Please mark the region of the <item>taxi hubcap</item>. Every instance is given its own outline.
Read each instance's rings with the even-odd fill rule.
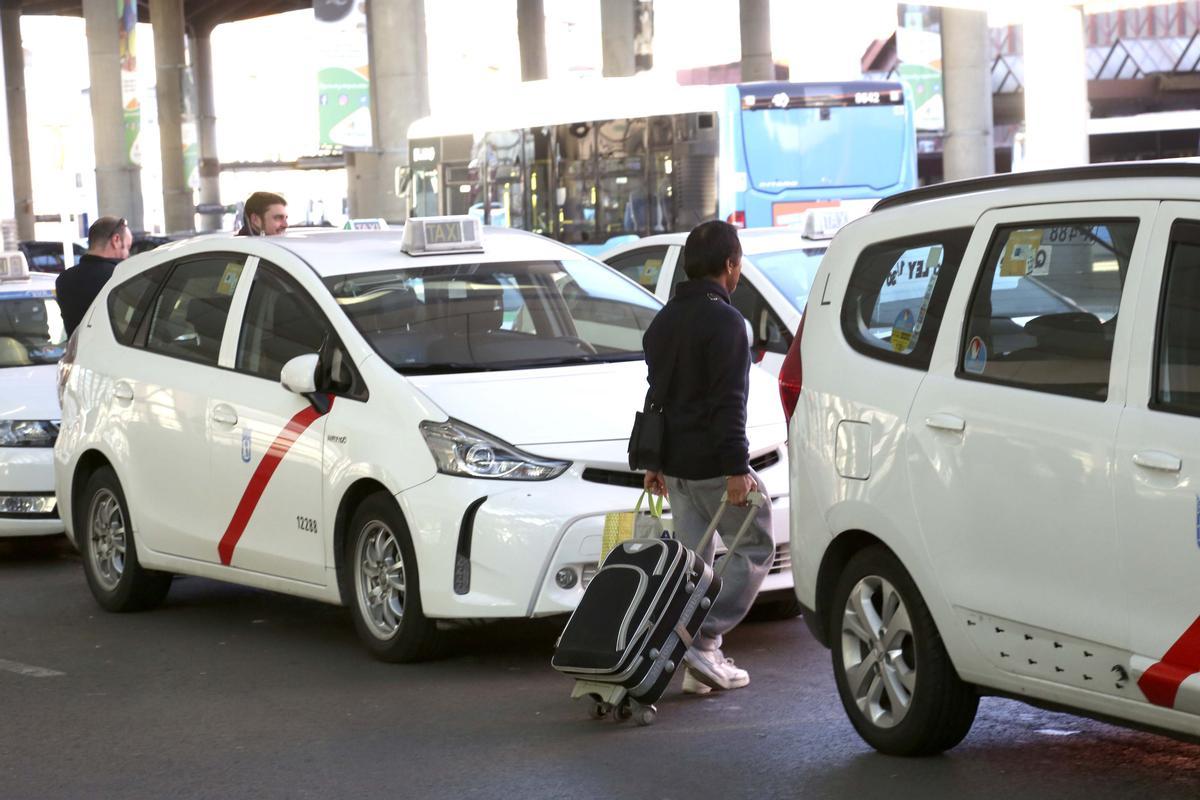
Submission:
[[[404,565],[399,543],[390,528],[384,522],[374,521],[367,525],[359,539],[356,557],[356,582],[359,607],[371,632],[380,639],[388,639],[395,635],[400,626],[404,610],[406,585]]]
[[[902,721],[911,706],[916,678],[916,665],[912,627],[908,611],[900,595],[889,582],[878,576],[868,576],[859,581],[849,595],[844,612],[841,632],[843,669],[848,689],[861,712],[873,724],[882,728],[890,728]]]
[[[113,493],[107,489],[102,489],[93,496],[89,517],[89,556],[96,579],[105,590],[111,591],[116,588],[123,574],[126,555],[126,525],[120,505]]]

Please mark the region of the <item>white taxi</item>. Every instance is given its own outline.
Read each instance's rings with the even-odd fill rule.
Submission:
[[[0,537],[62,534],[64,529],[55,499],[52,449],[59,430],[59,407],[55,391],[56,364],[64,351],[66,336],[59,308],[54,297],[54,276],[29,272],[22,253],[0,253]]]
[[[58,496],[96,599],[112,611],[152,606],[164,598],[172,572],[205,576],[351,606],[361,639],[380,658],[406,661],[429,653],[439,618],[529,617],[572,611],[598,562],[605,513],[633,508],[642,479],[627,468],[627,435],[647,388],[640,338],[662,304],[630,280],[563,245],[526,232],[481,228],[475,220],[461,217],[412,220],[402,231],[306,232],[266,238],[209,238],[172,243],[122,263],[75,338],[60,373],[64,420],[55,453]],[[780,553],[787,554],[785,426],[772,377],[754,369],[748,430],[752,459],[775,500]],[[788,589],[792,578],[784,555],[764,589]]]
[[[797,592],[815,635],[831,648],[835,679],[847,714],[866,742],[887,753],[924,754],[951,748],[967,735],[981,694],[997,694],[1193,737],[1200,736],[1200,239],[1200,163],[1140,162],[998,176],[926,187],[882,200],[870,215],[843,228],[829,248],[795,343],[779,376],[790,419],[792,542]]]
[[[821,209],[819,213],[806,213],[803,224],[791,227],[746,229],[738,231],[743,254],[741,279],[730,300],[749,322],[752,333],[752,350],[755,360],[762,368],[777,374],[800,322],[802,313],[822,258],[833,235],[849,219],[844,209]],[[688,232],[654,235],[626,242],[602,253],[600,259],[637,282],[665,302],[672,296],[677,285],[686,280],[683,252]]]

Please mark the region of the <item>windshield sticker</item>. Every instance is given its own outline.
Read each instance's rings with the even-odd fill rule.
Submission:
[[[987,349],[985,344],[979,336],[975,336],[970,341],[967,347],[964,362],[964,370],[973,374],[980,375],[984,373],[986,367],[987,355]]]
[[[899,353],[907,353],[911,351],[913,343],[916,320],[913,312],[906,308],[898,316],[894,323],[890,340],[893,351]]]
[[[1000,277],[1023,277],[1029,274],[1035,263],[1036,255],[1040,247],[1043,235],[1043,229],[1019,230],[1012,233],[1007,240],[1001,261]]]
[[[243,269],[243,264],[232,262],[226,265],[217,290],[219,294],[230,295],[234,293]]]

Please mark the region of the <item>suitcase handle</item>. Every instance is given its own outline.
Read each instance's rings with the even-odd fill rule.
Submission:
[[[752,510],[745,518],[727,552],[727,556],[733,553],[742,539],[753,523],[757,510],[765,505],[766,499],[762,492],[752,491],[747,494],[747,501]],[[729,506],[727,493],[723,493],[720,505],[714,517],[708,526],[696,549],[700,553],[704,552],[715,533],[720,521]],[[716,576],[722,575],[725,567],[728,563],[728,558],[724,558],[716,570]]]

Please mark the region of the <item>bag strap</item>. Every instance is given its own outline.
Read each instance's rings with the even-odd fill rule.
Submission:
[[[647,502],[648,513],[655,518],[661,519],[663,508],[663,497],[661,496],[652,494],[644,490],[639,497],[633,511],[635,515],[640,514],[642,509],[643,503]]]

